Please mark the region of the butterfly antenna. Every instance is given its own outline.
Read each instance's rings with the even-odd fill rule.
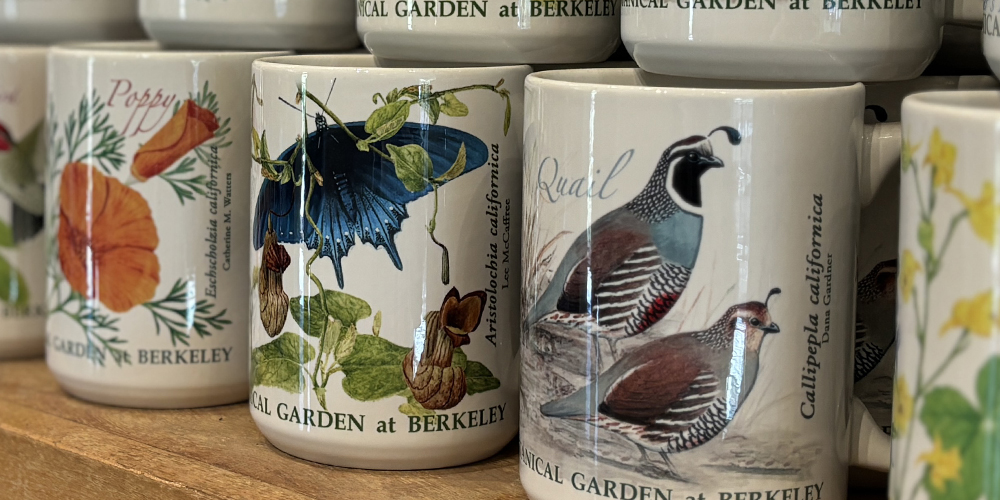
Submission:
[[[277,98],[283,103],[296,110],[297,111],[302,112],[302,109],[286,100],[285,98],[281,97]],[[314,115],[310,115],[306,115],[314,119],[317,117]]]
[[[332,95],[332,93],[336,84],[337,79],[335,77],[334,79],[329,90],[328,95],[324,104],[327,106]]]

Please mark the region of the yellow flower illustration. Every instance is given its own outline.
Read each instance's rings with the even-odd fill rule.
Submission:
[[[987,181],[983,185],[981,194],[978,199],[974,199],[956,189],[948,189],[962,202],[969,214],[969,220],[975,234],[989,244],[993,244],[995,232],[995,225],[1000,206],[994,203],[994,187],[992,182]]]
[[[944,491],[946,481],[955,480],[960,480],[960,474],[962,466],[962,461],[958,448],[952,448],[944,450],[940,436],[935,436],[933,450],[919,456],[918,460],[926,462],[930,468],[930,480],[933,487],[939,491]]]
[[[922,266],[909,249],[903,251],[902,260],[902,272],[899,280],[899,284],[902,291],[902,295],[905,303],[909,302],[914,288],[916,275],[922,270]]]
[[[906,172],[910,166],[915,153],[922,147],[922,143],[913,144],[908,140],[904,138],[902,142],[901,155],[901,167],[904,173]]]
[[[924,160],[924,165],[932,165],[934,169],[933,187],[949,186],[954,176],[954,167],[957,154],[957,150],[955,145],[942,139],[939,129],[935,128],[931,136],[927,155]]]
[[[955,328],[967,329],[972,333],[981,337],[987,338],[991,335],[993,323],[992,304],[992,291],[985,291],[970,299],[960,299],[953,305],[951,318],[942,326],[940,333],[944,335],[948,330]]]
[[[893,417],[892,424],[897,435],[906,434],[909,423],[913,416],[914,406],[914,401],[912,396],[909,392],[905,378],[901,374],[896,380],[893,398]]]

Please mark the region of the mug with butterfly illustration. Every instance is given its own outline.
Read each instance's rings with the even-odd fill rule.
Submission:
[[[380,68],[371,55],[269,57],[254,63],[252,221],[251,413],[261,431],[276,447],[296,456],[333,465],[381,469],[441,468],[480,460],[500,450],[517,432],[518,398],[517,321],[519,281],[522,82],[530,70],[527,66],[464,68]]]

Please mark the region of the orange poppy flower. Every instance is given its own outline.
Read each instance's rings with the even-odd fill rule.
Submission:
[[[136,152],[131,170],[134,177],[143,182],[160,174],[196,147],[213,137],[219,126],[216,116],[210,111],[198,106],[191,100],[187,100],[174,115],[155,135]]]
[[[107,177],[94,167],[83,163],[71,163],[64,168],[60,188],[60,222],[58,230],[58,255],[63,273],[72,289],[89,299],[97,298],[110,310],[121,313],[152,299],[159,281],[160,265],[154,252],[158,244],[158,236],[148,203],[139,193],[115,179]]]

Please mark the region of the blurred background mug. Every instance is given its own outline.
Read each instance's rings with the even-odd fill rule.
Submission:
[[[919,75],[930,62],[941,42],[944,3],[930,0],[622,0],[622,40],[641,69],[656,73],[692,77],[786,81],[878,81],[911,79]]]
[[[350,0],[241,0],[235,3],[222,0],[202,0],[194,2],[183,0],[139,0],[139,14],[146,30],[150,36],[168,47],[217,49],[222,48],[319,50],[344,50],[357,47],[358,41],[354,25],[354,3]]]
[[[863,85],[811,86],[669,78],[629,69],[548,71],[529,76],[526,86],[522,373],[521,480],[533,500],[625,496],[637,491],[647,498],[734,498],[795,490],[800,498],[846,498],[848,463],[887,469],[888,439],[850,394],[858,212],[898,162],[899,124],[863,126]]]
[[[562,64],[600,62],[608,58],[619,45],[620,20],[618,0],[532,0],[508,3],[477,0],[412,2],[405,0],[358,0],[357,28],[365,46],[378,58],[414,61],[432,61],[453,63],[526,64]]]
[[[1000,457],[1000,354],[996,340],[998,333],[998,275],[997,216],[1000,211],[995,189],[1000,161],[1000,92],[996,91],[926,92],[908,97],[903,104],[904,143],[902,156],[899,252],[898,311],[899,338],[895,385],[890,499],[971,499],[1000,497],[1000,477],[995,473]]]
[[[137,16],[136,0],[4,0],[0,5],[0,42],[27,43],[51,43],[69,41],[98,40],[124,40],[144,38]]]
[[[46,305],[43,221],[44,217],[45,113],[46,47],[0,45],[0,359],[39,355],[43,354]]]

